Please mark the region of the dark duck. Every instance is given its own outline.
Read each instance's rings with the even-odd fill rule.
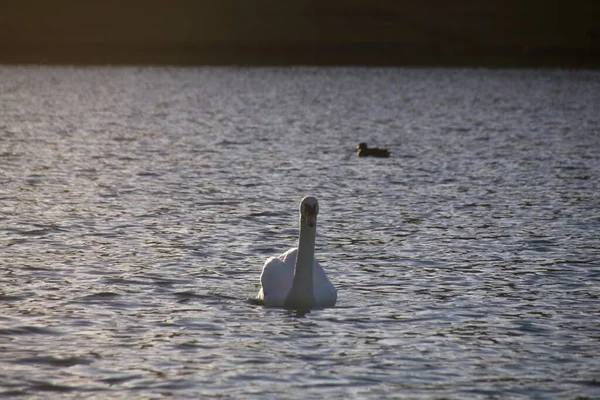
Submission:
[[[355,148],[359,157],[368,157],[366,156],[377,157],[386,158],[390,156],[390,152],[387,149],[374,147],[375,148],[369,148],[366,143],[362,142]]]

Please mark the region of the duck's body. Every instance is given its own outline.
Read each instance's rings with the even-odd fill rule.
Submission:
[[[318,203],[314,197],[305,197],[301,203],[299,246],[289,250],[277,257],[271,257],[265,262],[261,276],[261,287],[257,296],[257,300],[267,306],[303,310],[309,310],[315,308],[333,307],[337,299],[337,293],[335,287],[327,278],[322,268],[314,256],[314,249],[316,234],[316,219],[318,212]]]
[[[359,157],[366,157],[370,156],[373,157],[388,158],[390,155],[390,151],[384,148],[381,149],[376,147],[374,148],[368,148],[366,143],[362,142],[357,146],[356,150]]]

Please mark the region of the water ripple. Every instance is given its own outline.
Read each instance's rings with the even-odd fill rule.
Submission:
[[[0,396],[241,398],[594,398],[597,394],[600,291],[600,217],[599,75],[595,71],[313,68],[269,69],[221,68],[83,68],[43,67],[0,67],[0,116],[0,248],[0,341]],[[263,261],[297,244],[297,203],[304,194],[315,194],[320,202],[317,254],[339,292],[338,307],[302,314],[252,305]],[[352,150],[360,140],[391,148],[390,159],[358,159]]]

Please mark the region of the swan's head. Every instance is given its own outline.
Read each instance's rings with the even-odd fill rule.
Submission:
[[[300,210],[301,218],[302,222],[305,222],[308,227],[312,227],[316,226],[316,222],[319,209],[317,199],[311,196],[307,196],[302,199],[300,206]]]

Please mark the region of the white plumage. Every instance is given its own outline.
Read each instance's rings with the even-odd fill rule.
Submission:
[[[336,289],[328,279],[323,269],[314,256],[314,249],[316,234],[316,220],[318,212],[318,203],[314,197],[304,197],[300,206],[300,225],[299,244],[297,248],[293,248],[276,257],[271,257],[265,262],[261,276],[261,287],[258,294],[257,299],[267,306],[297,309],[306,309],[330,307],[335,305],[337,298]]]
[[[293,248],[276,257],[271,257],[265,262],[261,276],[261,288],[258,294],[258,298],[262,300],[265,305],[275,307],[284,307],[284,301],[291,288],[294,275],[294,271],[298,248]],[[313,291],[315,303],[317,308],[331,307],[335,305],[337,298],[337,293],[335,287],[328,279],[323,269],[317,260],[313,258]]]

